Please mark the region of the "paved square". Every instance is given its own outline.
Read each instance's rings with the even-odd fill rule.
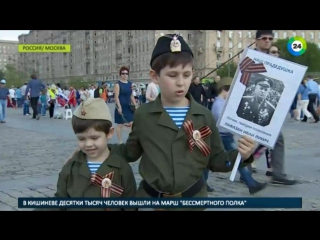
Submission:
[[[60,120],[43,117],[38,121],[32,120],[30,116],[22,116],[22,109],[8,109],[7,124],[0,124],[0,210],[17,211],[17,197],[51,197],[55,193],[57,177],[63,164],[76,147],[77,143],[71,127],[71,120]],[[320,124],[314,124],[296,123],[289,120],[285,123],[283,130],[286,142],[286,173],[300,181],[298,185],[292,186],[274,186],[270,185],[263,191],[258,193],[252,197],[303,197],[303,210],[320,210],[320,204]],[[210,175],[209,183],[216,191],[210,197],[251,197],[245,185],[237,181],[233,183],[228,180],[229,174],[214,173]],[[269,181],[265,176],[266,164],[263,156],[258,164],[259,172],[253,176],[257,181]],[[137,181],[140,182],[141,178],[138,172],[138,162],[132,165]],[[128,131],[123,131],[123,143],[127,139]],[[114,105],[109,107],[114,112]],[[111,142],[116,142],[115,135]],[[272,209],[276,211],[285,209]]]

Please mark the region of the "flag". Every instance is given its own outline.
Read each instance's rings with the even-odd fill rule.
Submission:
[[[56,100],[59,105],[61,105],[61,107],[65,107],[69,100],[68,97],[66,97],[63,93],[59,93],[55,96],[57,96]]]

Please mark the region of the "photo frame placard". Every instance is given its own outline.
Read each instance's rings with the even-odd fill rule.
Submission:
[[[236,134],[242,136],[246,135],[250,136],[257,142],[271,149],[273,149],[283,124],[299,87],[308,67],[301,65],[251,49],[246,49],[243,53],[231,86],[229,92],[229,94],[223,111],[216,125]]]

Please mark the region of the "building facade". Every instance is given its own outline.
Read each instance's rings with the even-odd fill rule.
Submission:
[[[169,33],[178,33],[183,36],[190,46],[194,54],[195,60],[195,68],[197,75],[201,77],[205,76],[224,62],[234,56],[244,48],[254,42],[256,30],[225,30],[221,32],[216,30],[56,30],[52,31],[48,30],[31,30],[29,34],[19,35],[19,42],[22,44],[37,43],[41,44],[45,43],[56,44],[66,43],[71,44],[72,49],[72,53],[19,53],[19,70],[22,76],[28,76],[32,73],[37,73],[41,79],[48,81],[67,81],[72,77],[76,77],[98,81],[116,81],[119,77],[119,70],[121,66],[128,66],[130,69],[130,79],[134,81],[149,81],[149,75],[150,67],[149,63],[152,51],[159,37]],[[281,30],[275,31],[275,40],[295,36],[300,36],[311,42],[320,43],[320,30]],[[240,59],[240,55],[233,60],[236,62]]]
[[[0,69],[3,70],[4,70],[6,65],[8,64],[12,64],[17,70],[18,68],[18,41],[0,40]]]

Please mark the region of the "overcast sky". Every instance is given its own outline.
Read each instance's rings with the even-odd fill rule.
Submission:
[[[30,30],[0,30],[0,40],[11,40],[18,41],[18,36],[22,34],[26,34],[29,33]]]

